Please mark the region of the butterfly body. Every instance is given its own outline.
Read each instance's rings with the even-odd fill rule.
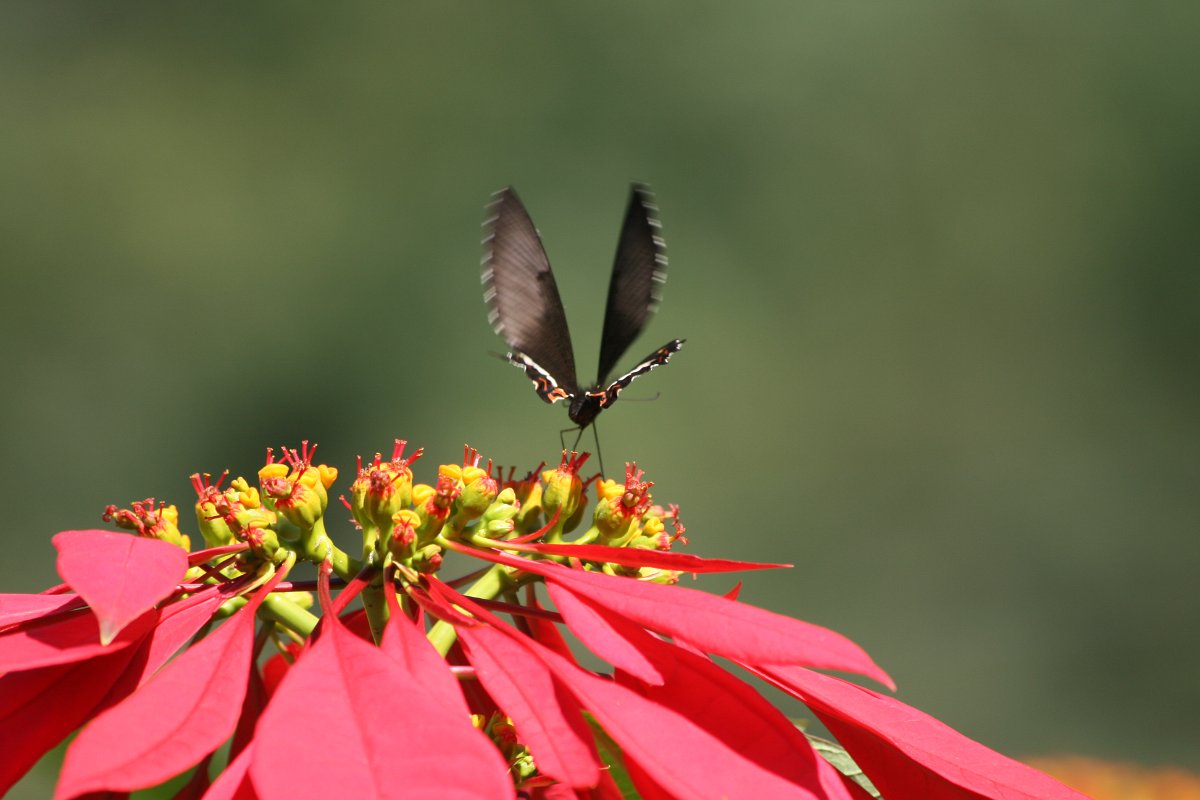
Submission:
[[[504,358],[524,371],[538,394],[547,403],[568,400],[568,416],[581,430],[594,422],[597,415],[615,402],[622,390],[638,377],[663,364],[682,347],[684,339],[671,340],[613,381],[607,380],[617,361],[638,336],[659,302],[659,288],[665,280],[667,260],[652,195],[645,186],[633,185],[611,277],[602,338],[598,381],[590,388],[582,388],[577,379],[569,330],[555,280],[535,226],[515,192],[510,187],[497,192],[487,220],[482,275],[490,321],[512,350]]]

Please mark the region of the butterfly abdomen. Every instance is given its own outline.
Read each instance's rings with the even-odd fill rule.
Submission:
[[[592,423],[602,408],[603,391],[597,392],[582,392],[572,397],[568,411],[568,415],[572,422],[582,428]]]

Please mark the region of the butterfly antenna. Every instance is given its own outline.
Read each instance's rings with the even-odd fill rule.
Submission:
[[[624,402],[653,402],[659,400],[661,396],[661,392],[656,392],[653,396],[647,397],[630,397],[626,395],[621,395],[621,400]]]

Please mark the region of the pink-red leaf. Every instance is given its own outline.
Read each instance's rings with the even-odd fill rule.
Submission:
[[[648,773],[655,783],[674,796],[690,798],[697,797],[746,798],[750,800],[797,798],[811,800],[820,797],[807,787],[795,783],[736,752],[720,739],[685,716],[645,698],[627,688],[588,673],[554,653],[526,639],[526,647],[537,648],[537,653],[627,754],[635,754],[638,765]]]
[[[823,775],[824,761],[813,750],[805,736],[779,711],[750,686],[703,656],[688,652],[661,640],[604,609],[594,608],[596,616],[605,618],[611,629],[639,651],[662,679],[652,683],[642,681],[624,671],[618,672],[618,682],[660,706],[672,709],[702,728],[734,752],[789,781],[829,800],[851,800],[834,775]]]
[[[575,661],[575,657],[568,644],[556,625],[549,620],[536,616],[526,617],[526,624],[529,628],[530,634],[535,640],[573,662]],[[535,596],[533,583],[528,585],[528,604],[539,609],[544,608]]]
[[[643,650],[642,644],[651,637],[641,627],[631,634],[630,626],[619,619],[604,613],[570,592],[550,583],[549,594],[572,632],[594,653],[617,668],[634,676],[644,683],[656,685],[663,683],[663,676],[658,668]]]
[[[99,641],[98,623],[94,615],[84,610],[29,622],[0,634],[0,673],[12,672],[83,661],[138,644],[157,621],[158,613],[154,611],[147,612],[133,621],[112,641],[106,645]]]
[[[517,635],[494,616],[435,578],[429,578],[430,594],[410,589],[410,594],[444,620],[456,625],[459,646],[465,651],[488,698],[512,719],[520,738],[529,748],[544,775],[574,787],[587,788],[595,786],[599,780],[600,758],[593,745],[591,731],[581,715],[578,703],[545,668],[543,664],[510,638]],[[479,620],[460,614],[454,605],[478,608]]]
[[[471,611],[480,620],[493,622],[495,628],[479,623],[458,627],[460,638],[467,639],[486,631],[491,638],[506,638],[512,647],[503,658],[516,660],[521,649],[538,658],[590,713],[627,755],[634,754],[654,785],[677,797],[711,797],[760,799],[764,797],[812,800],[822,797],[807,787],[793,782],[729,747],[725,742],[684,715],[649,700],[620,685],[587,672],[556,653],[503,625],[468,597],[458,596],[454,603]],[[435,590],[443,591],[436,581],[431,582]],[[524,670],[533,674],[535,666]]]
[[[167,605],[161,611],[158,623],[143,645],[145,656],[140,662],[142,669],[138,676],[138,686],[146,682],[208,622],[228,597],[220,591],[220,587],[211,587],[181,601]]]
[[[264,687],[268,700],[273,697],[283,678],[290,669],[303,649],[300,645],[293,643],[286,645],[289,654],[277,653],[270,657],[262,666],[262,675]]]
[[[244,551],[248,549],[249,545],[245,543],[235,543],[235,544],[220,546],[192,552],[187,554],[188,563],[193,566],[203,564],[220,556]]]
[[[1086,800],[1085,796],[1032,768],[1004,756],[968,738],[934,718],[895,699],[842,680],[801,668],[775,666],[758,672],[806,703],[843,745],[885,798],[919,797],[928,800],[978,800],[985,797],[1006,800]]]
[[[145,637],[130,660],[128,667],[113,684],[108,696],[98,709],[97,713],[125,698],[148,680],[209,621],[225,597],[218,587],[212,587],[180,602],[169,604],[161,611],[158,624],[150,634]]]
[[[429,697],[416,679],[395,660],[347,630],[333,615],[326,613],[323,633],[289,670],[258,724],[250,773],[258,795],[266,800],[312,800],[343,797],[365,800],[422,797],[492,800],[514,796],[506,765],[493,745],[461,715],[450,710],[443,701]],[[300,732],[319,732],[318,736],[296,735]]]
[[[249,681],[241,712],[236,725],[229,751],[229,758],[234,759],[252,743],[257,723],[270,700],[262,677],[256,664],[252,664],[249,675]]]
[[[47,617],[70,609],[77,605],[83,605],[83,601],[76,595],[72,594],[47,595],[15,594],[0,594],[0,628],[31,620]]]
[[[170,594],[185,576],[188,565],[186,552],[178,547],[159,540],[99,530],[78,530],[59,533],[52,540],[58,551],[57,567],[60,575],[91,607],[100,624],[100,639],[104,644],[113,640],[122,628]]]
[[[257,606],[273,586],[268,583],[247,605],[217,630],[171,662],[125,700],[98,716],[85,728],[68,749],[55,796],[57,800],[65,800],[100,790],[128,791],[156,785],[194,765],[219,746],[233,733],[247,687]]]
[[[651,630],[686,640],[702,650],[749,664],[795,664],[847,671],[868,676],[889,687],[895,687],[890,677],[856,644],[834,631],[752,606],[676,585],[663,585],[521,559],[494,552],[470,550],[471,554],[538,574],[558,586]]]
[[[374,638],[370,628],[370,623],[368,618],[364,609],[360,608],[347,613],[339,617],[347,629],[354,634],[365,641],[374,643]],[[339,601],[345,595],[345,591],[338,597]]]
[[[423,632],[395,605],[392,609],[379,646],[383,653],[399,663],[403,670],[411,675],[411,679],[431,698],[443,704],[447,710],[465,720],[470,719],[470,712],[457,681],[450,671],[447,663],[431,644]]]
[[[546,668],[544,664],[513,639],[487,625],[458,626],[459,636],[483,686],[513,723],[522,742],[527,745],[542,773],[572,787],[585,788],[594,786],[599,782],[601,762],[592,744],[591,732],[580,713],[578,702]]]
[[[143,682],[204,624],[224,598],[215,587],[180,603],[169,605],[163,611],[156,627],[135,646],[127,646],[143,627],[143,622],[126,628],[114,643],[103,649],[96,641],[96,620],[89,612],[77,615],[88,624],[84,649],[103,653],[83,661],[12,673],[0,678],[0,751],[6,755],[0,761],[0,794],[42,755],[83,722],[108,705],[118,702]],[[154,621],[155,614],[146,614],[145,627]]]
[[[620,564],[624,566],[693,573],[718,573],[751,570],[790,568],[794,565],[706,558],[684,553],[663,551],[640,548],[582,544],[533,543],[515,546],[505,543],[506,548],[527,552],[576,558],[586,561]]]
[[[80,663],[65,663],[36,670],[9,673],[0,677],[0,751],[0,797],[45,754],[92,715],[109,697],[114,683],[118,682],[139,649],[129,647],[114,650]]]

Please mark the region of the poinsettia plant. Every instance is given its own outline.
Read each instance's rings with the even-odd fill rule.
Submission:
[[[589,456],[564,452],[557,467],[513,479],[468,448],[461,463],[440,466],[434,484],[413,483],[412,465],[419,457],[398,440],[390,456],[361,461],[342,500],[362,543],[351,553],[336,545],[327,528],[337,469],[314,462],[315,447],[269,454],[255,481],[194,474],[195,524],[205,546],[193,550],[175,507],[148,500],[105,510],[105,520],[134,533],[76,529],[53,537],[62,584],[35,595],[0,594],[0,794],[9,789],[41,756],[78,728],[59,774],[56,799],[120,795],[187,775],[180,798],[743,798],[1083,798],[1041,772],[1004,757],[889,695],[817,670],[846,672],[894,689],[891,679],[858,645],[829,629],[677,584],[683,574],[785,567],[706,558],[676,551],[686,541],[678,507],[654,505],[644,473],[627,464],[623,482],[581,475]],[[759,679],[801,700],[837,739],[836,743],[809,736],[758,693]],[[316,566],[316,579],[300,580],[298,565]],[[589,487],[598,498],[587,514]]]

